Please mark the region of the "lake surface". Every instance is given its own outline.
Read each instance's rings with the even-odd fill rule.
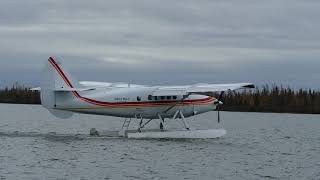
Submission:
[[[225,137],[218,139],[192,140],[138,140],[119,138],[91,138],[87,136],[89,129],[93,127],[102,130],[111,130],[120,129],[123,121],[121,118],[106,117],[102,116],[76,115],[69,119],[57,119],[40,106],[26,105],[12,105],[0,104],[0,180],[9,179],[91,179],[240,179],[320,179],[320,115],[314,115],[247,113],[222,112],[222,122],[219,126],[216,122],[216,112],[212,112],[189,119],[192,127],[202,129],[223,127],[228,132]],[[177,121],[170,121],[168,125],[171,129],[181,126]],[[157,122],[150,126],[157,127]]]

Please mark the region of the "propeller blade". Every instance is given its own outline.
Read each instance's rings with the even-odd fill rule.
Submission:
[[[218,99],[217,100],[217,104],[216,109],[218,113],[217,116],[218,114],[218,123],[222,122],[221,121],[220,112],[220,105],[224,104],[223,103],[221,100],[225,92],[223,91],[222,91]]]

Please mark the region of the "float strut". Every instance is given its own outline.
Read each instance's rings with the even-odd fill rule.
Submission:
[[[178,114],[179,114],[180,110],[177,110],[173,117],[173,120],[176,119]]]
[[[153,120],[154,119],[149,119],[149,120],[141,125],[141,128],[143,128]]]
[[[181,112],[179,112],[183,123],[186,129],[186,130],[190,130],[190,126],[189,125],[185,119],[185,118],[181,110],[179,111]]]
[[[122,130],[126,129],[127,131],[129,127],[131,122],[131,118],[127,119],[126,117],[122,126]]]
[[[164,128],[164,118],[162,118],[162,117],[159,113],[158,116],[160,120],[160,130],[162,130],[163,132]]]
[[[140,117],[140,122],[139,123],[138,132],[141,132],[142,125],[143,123],[143,118],[141,114]],[[137,116],[136,117],[138,120]]]

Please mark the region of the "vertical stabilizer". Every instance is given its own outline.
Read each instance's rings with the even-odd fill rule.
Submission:
[[[60,93],[55,90],[67,88],[76,88],[80,87],[80,86],[77,80],[75,80],[65,68],[60,60],[53,57],[49,57],[49,58],[46,62],[44,70],[43,68],[41,87],[41,99],[42,105],[50,111],[50,112],[59,117],[67,117],[65,112],[61,113],[60,113],[56,110],[54,110],[57,106],[59,102],[57,102],[57,96],[61,95]],[[67,92],[69,97],[70,96],[74,96],[72,92]],[[58,114],[62,114],[64,116],[58,115]],[[66,95],[65,93],[64,96]]]

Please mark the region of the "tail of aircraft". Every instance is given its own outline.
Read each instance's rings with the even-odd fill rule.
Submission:
[[[62,111],[60,110],[56,110],[56,108],[59,108],[59,104],[63,103],[63,101],[69,98],[73,97],[72,89],[80,87],[78,81],[73,78],[65,69],[60,61],[53,57],[49,57],[48,61],[46,61],[45,68],[43,69],[41,87],[41,99],[42,105],[50,111],[54,115],[61,118],[67,118],[73,115],[71,112]]]

